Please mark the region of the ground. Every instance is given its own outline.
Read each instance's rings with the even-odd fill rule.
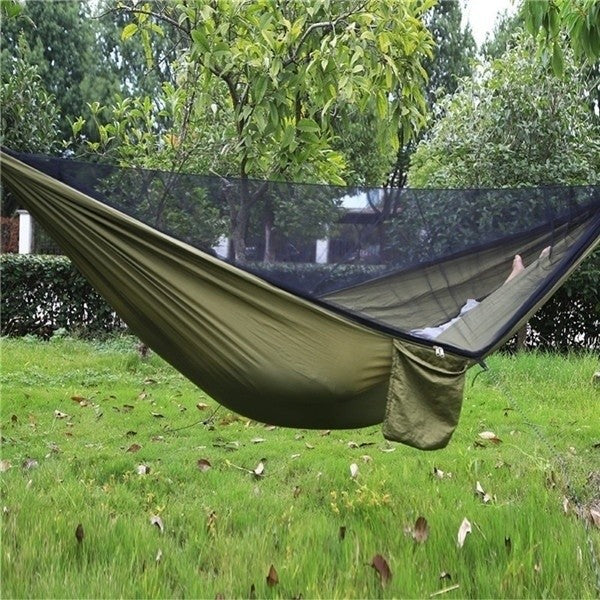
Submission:
[[[593,523],[593,508],[600,497],[600,389],[592,379],[599,366],[597,357],[532,354],[490,357],[490,372],[471,369],[460,426],[446,449],[428,453],[383,441],[379,427],[349,431],[305,431],[271,427],[230,413],[215,403],[154,355],[142,359],[134,339],[122,338],[100,343],[58,338],[47,343],[28,338],[2,341],[2,446],[0,500],[2,511],[2,597],[247,597],[306,598],[427,597],[440,591],[443,597],[596,597],[600,591],[600,530]]]

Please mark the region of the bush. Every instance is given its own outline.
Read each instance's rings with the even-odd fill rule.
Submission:
[[[125,325],[79,273],[66,257],[54,256],[0,254],[0,272],[2,279],[2,292],[0,308],[0,329],[3,335],[17,336],[31,334],[49,337],[59,329],[87,336],[95,336],[125,330]],[[591,255],[553,297],[531,320],[526,346],[559,351],[600,348],[600,291],[597,284],[600,279],[600,248]],[[290,275],[303,278],[305,283],[312,282],[316,287],[320,279],[332,275],[333,265],[289,265],[273,264],[270,276],[283,283]],[[354,278],[359,282],[367,273],[374,274],[381,267],[345,265],[334,274],[348,281]]]
[[[552,298],[530,321],[531,330],[526,341],[527,346],[562,351],[577,349],[600,349],[600,267],[600,248],[597,248],[557,292]]]
[[[102,298],[97,294],[66,257],[60,256],[4,254],[0,256],[0,273],[2,280],[2,294],[0,304],[0,330],[3,335],[17,336],[31,334],[49,337],[56,331],[60,329],[86,336],[92,336],[125,330],[124,324]]]

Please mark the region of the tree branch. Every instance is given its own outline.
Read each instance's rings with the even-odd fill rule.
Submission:
[[[366,5],[366,1],[355,8],[339,16],[335,20],[316,22],[309,25],[300,38],[296,47],[289,58],[283,61],[284,68],[296,61],[299,52],[302,46],[311,33],[318,29],[326,29],[333,30],[337,24],[351,16],[362,11]]]
[[[185,34],[189,39],[191,36],[190,31],[181,25],[175,20],[165,15],[151,11],[141,9],[124,7],[119,7],[115,8],[112,8],[93,18],[99,19],[112,13],[119,12],[141,14],[151,16],[158,20],[169,24]]]

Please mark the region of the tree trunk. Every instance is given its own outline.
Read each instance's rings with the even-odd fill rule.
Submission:
[[[246,244],[246,234],[249,218],[249,207],[250,203],[248,182],[246,179],[242,179],[239,190],[239,194],[230,194],[229,201],[231,224],[231,235],[234,254],[232,258],[239,263],[243,264],[247,261]]]
[[[232,238],[234,254],[233,259],[237,262],[243,264],[247,261],[246,250],[246,241],[245,239],[248,221],[248,214],[247,205],[242,202],[240,206],[236,207],[237,209],[232,217]]]
[[[519,352],[525,350],[525,346],[527,333],[527,324],[521,328],[517,331],[516,347],[516,351]]]
[[[267,202],[263,219],[264,229],[265,243],[263,259],[265,263],[271,263],[275,261],[275,252],[272,246],[272,238],[274,222],[274,214],[269,202]]]

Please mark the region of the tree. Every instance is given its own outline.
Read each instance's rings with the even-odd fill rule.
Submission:
[[[433,57],[425,62],[424,66],[429,76],[427,87],[427,100],[431,107],[440,95],[453,93],[456,89],[461,78],[471,76],[476,52],[476,44],[469,26],[462,28],[462,12],[460,4],[454,0],[439,0],[437,4],[432,8],[426,20],[427,27],[431,33],[435,43],[435,47]]]
[[[70,134],[69,118],[86,112],[86,103],[95,100],[104,101],[118,89],[118,83],[105,62],[98,59],[96,48],[95,21],[89,18],[89,5],[75,0],[67,0],[60,2],[39,2],[28,0],[22,4],[18,17],[4,22],[2,29],[2,61],[10,61],[20,35],[24,37],[30,49],[28,59],[37,69],[45,89],[55,97],[60,113],[59,129],[64,138]]]
[[[566,38],[577,60],[593,65],[600,59],[600,3],[596,0],[524,0],[522,8],[526,29],[537,38],[542,58],[545,63],[551,62],[555,74],[562,75],[564,71],[564,58],[563,43]]]
[[[187,3],[129,4],[122,9],[131,19],[123,31],[123,36],[155,35],[167,25],[175,27],[186,40],[175,68],[181,88],[168,90],[179,102],[174,110],[168,109],[166,96],[153,103],[157,113],[169,111],[173,120],[159,135],[172,141],[169,151],[181,170],[202,156],[209,162],[217,151],[223,175],[237,175],[241,180],[240,193],[230,204],[231,231],[236,260],[246,261],[246,236],[251,212],[257,204],[264,204],[265,228],[267,234],[274,224],[263,185],[250,190],[249,177],[256,177],[341,183],[345,165],[345,155],[333,146],[337,126],[356,116],[376,115],[377,134],[373,136],[383,148],[397,148],[397,130],[401,130],[405,145],[424,122],[426,109],[423,91],[426,74],[421,64],[431,51],[431,39],[420,18],[432,2],[383,1],[261,0],[251,2],[194,0]],[[111,131],[106,130],[106,141],[116,141],[117,122]],[[196,124],[205,123],[206,129],[201,133]],[[289,216],[293,205],[285,207]],[[202,149],[200,140],[209,141]]]
[[[54,96],[48,93],[44,86],[38,69],[28,58],[30,50],[24,38],[19,38],[14,56],[10,59],[2,61],[1,70],[0,104],[2,108],[0,115],[0,145],[16,151],[28,152],[53,153],[59,149],[58,136],[59,111]],[[7,216],[12,214],[17,207],[15,198],[2,187],[2,214]]]
[[[412,158],[409,181],[412,187],[503,187],[595,183],[600,180],[600,127],[590,117],[589,107],[586,102],[586,85],[571,52],[565,52],[564,78],[554,77],[540,61],[531,60],[535,50],[533,41],[522,37],[515,48],[506,52],[503,57],[486,66],[483,75],[475,80],[464,80],[458,92],[445,100],[440,108],[444,115],[421,143]]]
[[[427,125],[420,133],[420,137],[432,126],[433,116],[431,109],[442,96],[454,93],[460,78],[470,76],[475,58],[476,45],[468,24],[463,30],[462,23],[462,12],[460,4],[454,0],[439,0],[424,16],[425,23],[433,38],[435,45],[433,55],[423,63],[428,76],[426,87],[426,100],[430,110]],[[398,146],[393,167],[387,177],[386,187],[401,187],[405,186],[411,156],[415,149],[419,139],[412,139],[406,144],[401,142]],[[399,139],[403,139],[402,131],[399,131]]]
[[[140,96],[147,95],[154,96],[164,82],[174,83],[174,76],[170,69],[176,55],[178,38],[176,29],[168,25],[164,28],[169,37],[154,37],[145,45],[140,39],[121,36],[128,19],[123,13],[111,11],[119,4],[118,0],[102,0],[98,3],[87,3],[76,0],[63,0],[59,2],[41,2],[34,0],[26,0],[21,4],[2,1],[6,18],[2,25],[2,62],[11,62],[20,36],[26,40],[29,50],[25,59],[37,69],[46,90],[53,94],[60,110],[60,133],[63,139],[71,135],[71,120],[82,114],[89,122],[91,115],[88,104],[97,103],[102,106],[111,102],[116,93],[126,93]],[[97,134],[95,128],[89,125],[84,128],[88,138]],[[93,16],[92,9],[104,14]]]
[[[487,36],[481,48],[481,53],[486,61],[490,61],[499,58],[508,50],[514,47],[517,41],[517,34],[524,26],[524,20],[522,10],[511,14],[506,11],[498,17],[492,34]]]
[[[147,30],[142,31],[143,35],[135,36],[132,27],[126,28],[130,21],[129,15],[117,9],[121,4],[120,0],[101,0],[96,11],[96,16],[92,19],[96,34],[97,53],[103,63],[107,63],[112,75],[120,84],[120,93],[135,96],[153,96],[160,92],[161,86],[166,83],[176,84],[173,68],[180,48],[185,45],[186,38],[179,29],[168,23],[163,24],[162,35],[151,36]],[[103,98],[93,98],[102,103]]]

